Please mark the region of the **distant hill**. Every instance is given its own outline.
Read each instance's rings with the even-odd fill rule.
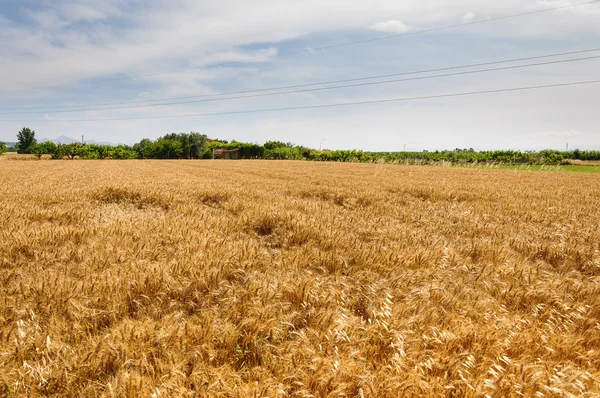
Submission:
[[[87,145],[88,144],[105,145],[109,146],[113,146],[120,145],[110,142],[99,142],[92,140],[86,140]]]
[[[62,135],[58,137],[53,139],[43,138],[38,139],[38,142],[45,142],[50,141],[55,143],[56,144],[70,144],[75,142],[79,142],[80,141],[75,139]]]
[[[80,142],[80,140],[77,140],[67,136],[62,135],[58,137],[53,139],[51,139],[43,138],[39,140],[39,142],[43,142],[50,141],[54,142],[56,144],[70,144],[76,142]],[[88,140],[84,141],[88,144],[105,145],[107,145],[114,146],[115,144],[111,142],[99,142],[92,140]]]
[[[63,135],[60,136],[54,139],[47,139],[43,138],[38,141],[41,142],[51,141],[57,144],[69,144],[80,141]]]

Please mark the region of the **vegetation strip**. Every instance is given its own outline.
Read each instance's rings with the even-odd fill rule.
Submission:
[[[49,141],[37,143],[34,130],[23,128],[18,135],[18,141],[10,149],[4,143],[0,143],[0,154],[10,150],[25,154],[34,154],[39,158],[47,154],[53,159],[211,159],[214,149],[223,149],[238,150],[240,159],[265,159],[327,161],[341,162],[427,164],[490,164],[513,165],[576,165],[583,161],[600,161],[600,151],[575,149],[570,151],[544,150],[540,151],[515,151],[511,150],[477,151],[470,149],[457,149],[448,151],[394,152],[367,152],[356,150],[317,150],[289,143],[270,141],[263,145],[235,141],[213,140],[200,133],[176,133],[168,134],[156,140],[144,139],[133,145],[119,145],[113,146],[81,143],[57,144]]]

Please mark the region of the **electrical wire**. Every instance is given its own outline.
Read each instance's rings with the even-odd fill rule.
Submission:
[[[303,106],[246,110],[191,114],[179,115],[120,118],[88,119],[52,120],[45,120],[39,122],[41,123],[89,122],[151,120],[164,119],[185,118],[245,114],[289,111],[296,110],[320,109],[325,108],[375,104],[413,101],[431,99],[472,96],[498,93],[523,91],[562,87],[587,85],[600,83],[600,80],[593,80],[589,81],[584,81],[553,84],[500,89],[445,94],[411,97],[397,98],[328,104]],[[0,120],[3,123],[23,123],[23,121],[4,120]]]
[[[277,90],[284,90],[314,86],[334,84],[377,79],[411,75],[453,70],[500,64],[555,57],[587,53],[600,51],[600,48],[595,48],[583,50],[550,54],[530,57],[516,58],[505,60],[471,64],[440,68],[397,73],[355,78],[285,86],[274,87],[252,90],[248,90],[192,96],[132,101],[117,102],[83,105],[85,104],[56,106],[36,107],[10,108],[0,109],[0,111],[11,111],[45,110],[45,113],[52,109],[58,109],[107,106],[137,104],[159,102],[175,101],[191,99],[208,98],[255,93],[259,93]]]
[[[352,84],[297,90],[249,95],[224,98],[208,99],[167,103],[157,104],[128,106],[115,108],[81,109],[67,110],[61,110],[50,112],[37,111],[33,112],[24,112],[0,113],[0,115],[42,114],[65,113],[116,110],[178,105],[209,102],[262,97],[293,94],[337,89],[368,86],[429,79],[491,72],[496,71],[517,69],[521,68],[580,61],[596,59],[600,58],[600,56],[553,61],[521,65],[494,68],[479,70],[459,72],[452,73],[418,77]]]

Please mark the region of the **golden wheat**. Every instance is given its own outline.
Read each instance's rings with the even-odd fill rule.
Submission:
[[[252,161],[85,161],[77,162],[3,162],[0,167],[0,396],[104,396],[109,397],[218,396],[369,397],[426,396],[599,396],[600,387],[600,181],[596,175],[389,165]]]

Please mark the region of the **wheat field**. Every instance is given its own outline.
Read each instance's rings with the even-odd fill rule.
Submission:
[[[600,395],[600,178],[592,174],[537,172],[390,165],[261,161],[16,161],[0,163],[0,396],[165,397],[376,397],[429,396],[464,397],[537,396],[541,397],[596,396]]]

